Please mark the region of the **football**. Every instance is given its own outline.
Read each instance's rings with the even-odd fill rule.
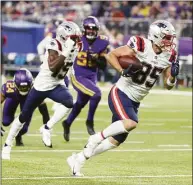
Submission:
[[[130,64],[134,64],[135,68],[142,68],[142,65],[138,58],[137,58],[134,56],[121,56],[121,58],[120,56],[118,60],[119,62],[119,63],[123,69],[124,69],[128,68]]]

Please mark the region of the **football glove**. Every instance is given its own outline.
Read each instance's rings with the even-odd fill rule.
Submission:
[[[177,58],[177,60],[172,62],[171,71],[171,75],[172,77],[176,77],[179,73],[179,61]]]

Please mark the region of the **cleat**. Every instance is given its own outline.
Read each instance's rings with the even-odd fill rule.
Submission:
[[[67,143],[70,139],[70,127],[66,122],[66,120],[62,122],[62,124],[64,131],[63,136],[66,142],[67,140]]]
[[[86,157],[86,158],[90,158],[92,154],[95,149],[101,142],[103,140],[101,136],[99,135],[101,134],[94,134],[96,135],[91,135],[89,138],[88,142],[85,146],[84,149],[84,153]]]
[[[5,132],[5,131],[1,125],[1,136],[3,136]]]
[[[22,136],[21,135],[17,135],[15,139],[16,141],[16,146],[24,146],[22,139]]]
[[[52,148],[51,135],[51,130],[50,129],[46,129],[45,126],[46,125],[42,125],[40,128],[40,132],[42,135],[42,140],[45,146],[48,147]]]
[[[9,146],[7,145],[3,147],[2,152],[2,157],[1,155],[2,159],[6,160],[10,160],[11,146]]]
[[[80,172],[80,171],[84,164],[84,162],[81,162],[78,158],[77,154],[73,154],[73,155],[67,158],[67,162],[71,170],[72,174],[72,176],[81,177],[85,175]]]
[[[93,121],[86,120],[88,121],[86,121],[87,131],[89,135],[94,135],[95,133],[94,129],[94,125]]]

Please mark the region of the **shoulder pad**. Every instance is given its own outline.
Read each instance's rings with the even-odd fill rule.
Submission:
[[[47,43],[46,48],[49,49],[50,49],[58,51],[62,51],[62,47],[61,43],[57,40],[56,39],[52,39]]]
[[[132,36],[129,40],[127,44],[127,45],[133,49],[137,52],[139,51],[140,52],[144,52],[145,46],[145,42],[143,38],[138,36]]]

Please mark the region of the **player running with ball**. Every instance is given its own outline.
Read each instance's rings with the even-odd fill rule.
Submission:
[[[79,28],[74,22],[66,21],[57,27],[56,39],[53,39],[47,44],[46,49],[45,57],[39,73],[35,80],[34,85],[29,94],[27,98],[21,113],[13,122],[11,128],[4,145],[2,152],[2,159],[10,159],[11,148],[13,140],[18,133],[26,122],[30,119],[32,114],[35,109],[45,98],[49,98],[56,102],[60,103],[66,107],[66,113],[68,113],[69,109],[73,107],[73,100],[72,96],[69,91],[64,85],[63,80],[70,67],[71,67],[81,47],[80,38],[81,33]],[[59,109],[54,116],[55,120],[54,121],[52,117],[41,129],[43,142],[47,146],[52,147],[51,138],[51,130],[55,123],[56,123],[64,116],[64,112],[61,113]]]
[[[112,124],[100,132],[90,137],[82,152],[73,155],[67,158],[67,162],[71,169],[73,176],[82,176],[81,169],[87,159],[111,149],[115,148],[125,141],[130,131],[136,128],[138,121],[138,109],[140,105],[140,101],[147,95],[160,75],[163,74],[165,87],[169,90],[173,88],[176,82],[176,77],[179,72],[179,62],[176,53],[174,40],[176,36],[175,30],[171,23],[163,20],[158,20],[151,24],[149,30],[148,39],[137,36],[132,36],[126,45],[118,48],[110,52],[106,57],[109,63],[117,70],[121,73],[121,76],[117,83],[113,86],[109,94],[108,102],[112,113]],[[144,67],[136,69],[136,65],[132,64],[131,63],[127,69],[122,69],[118,59],[124,56],[136,56]]]

